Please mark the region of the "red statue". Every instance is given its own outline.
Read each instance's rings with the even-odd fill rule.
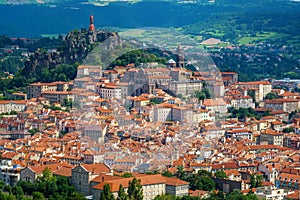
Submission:
[[[94,20],[93,15],[90,15],[90,20],[89,31],[93,32],[95,29],[95,27],[93,23]]]

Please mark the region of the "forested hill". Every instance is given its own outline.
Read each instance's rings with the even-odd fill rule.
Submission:
[[[68,3],[57,3],[53,6],[41,5],[0,5],[0,34],[5,34],[14,37],[34,37],[40,34],[55,33],[59,33],[63,34],[78,27],[86,27],[88,24],[88,18],[90,14],[94,14],[95,22],[96,27],[116,27],[129,28],[152,27],[180,27],[201,22],[209,22],[215,18],[221,20],[227,20],[227,14],[235,14],[235,16],[244,20],[243,13],[247,12],[255,14],[258,17],[263,16],[265,19],[278,20],[278,17],[272,18],[277,15],[281,16],[285,20],[279,19],[279,21],[288,24],[292,23],[290,17],[299,10],[300,3],[287,0],[253,0],[249,1],[241,0],[216,0],[215,3],[209,3],[205,0],[200,0],[193,4],[185,3],[178,3],[178,1],[142,1],[137,3],[131,4],[123,2],[112,3],[106,6],[96,6],[88,4],[82,4],[81,1],[71,1]]]

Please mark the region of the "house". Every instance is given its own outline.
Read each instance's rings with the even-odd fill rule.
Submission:
[[[241,181],[242,179],[242,175],[236,170],[224,170],[225,173],[229,180],[237,181]]]
[[[239,82],[238,81],[238,74],[235,72],[221,72],[222,79],[224,83],[224,86],[227,86],[231,84]]]
[[[229,193],[235,190],[242,190],[247,189],[246,186],[246,184],[241,180],[239,181],[226,179],[218,178],[212,178],[213,180],[216,184],[216,189],[220,190],[226,193]]]
[[[160,121],[165,122],[163,121],[168,121],[172,120],[172,108],[175,106],[172,104],[163,103],[161,104],[155,105],[154,108],[154,117],[153,121]]]
[[[249,130],[245,129],[236,129],[232,130],[227,130],[225,133],[226,138],[242,138],[252,140],[253,138],[253,132]]]
[[[200,199],[205,199],[209,197],[210,195],[208,191],[201,190],[197,190],[193,191],[194,190],[189,190],[189,196],[196,197],[200,197]]]
[[[103,152],[99,152],[92,150],[87,150],[83,152],[83,162],[87,164],[91,164],[103,162],[104,160],[104,154]]]
[[[104,137],[106,133],[107,126],[104,124],[91,124],[87,126],[84,129],[84,133],[83,135],[87,137],[89,137],[94,140],[98,142],[102,142],[104,141]]]
[[[44,170],[47,168],[54,174],[68,177],[70,173],[70,170],[74,167],[73,166],[67,163],[63,162],[64,163],[57,163],[45,165],[41,165],[31,166],[29,165],[21,170],[20,175],[20,180],[25,181],[35,182],[38,176],[41,176]],[[63,171],[64,169],[64,173]],[[67,172],[68,170],[69,172]]]
[[[217,98],[215,99],[204,99],[202,105],[206,109],[212,113],[216,114],[216,115],[221,117],[226,115],[227,111],[227,105],[225,101],[221,98]]]
[[[189,193],[189,183],[185,181],[183,181],[177,178],[169,177],[164,177],[165,181],[166,189],[165,193],[167,193],[176,196],[187,196]]]
[[[196,174],[197,172],[198,174],[198,171],[204,170],[210,172],[212,171],[212,164],[210,163],[196,163],[192,162],[191,164],[190,162],[190,166]]]
[[[211,114],[208,110],[204,109],[196,109],[198,110],[193,110],[193,122],[198,123],[199,123],[205,120],[215,121],[214,115],[211,115]]]
[[[242,108],[249,108],[247,107],[255,108],[255,105],[253,101],[253,98],[249,96],[239,96],[241,97],[236,97],[231,100],[231,106],[237,109]]]
[[[265,142],[266,142],[270,145],[274,145],[283,146],[283,133],[281,132],[269,129],[265,129],[267,130],[261,131],[260,136],[260,143]]]

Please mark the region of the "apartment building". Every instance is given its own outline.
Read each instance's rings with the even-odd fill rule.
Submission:
[[[72,169],[71,182],[72,184],[78,192],[83,194],[84,195],[89,195],[91,194],[90,185],[90,181],[96,177],[100,175],[99,174],[103,173],[108,175],[112,175],[112,171],[107,165],[100,163],[96,164],[81,164]]]
[[[141,181],[141,183],[143,191],[144,200],[150,200],[154,199],[157,195],[165,194],[166,192],[166,181],[162,175],[160,174],[156,174],[158,175],[143,175],[135,178],[142,180]],[[109,184],[110,186],[111,191],[116,198],[121,183],[125,191],[127,191],[129,185],[129,181],[132,181],[133,178],[124,178],[120,177],[120,179],[104,181],[99,184],[92,187],[92,191],[93,199],[95,200],[100,198],[100,195],[103,190],[105,184]]]
[[[53,103],[63,103],[65,99],[69,101],[73,101],[74,99],[74,95],[72,91],[46,91],[41,93],[42,97],[43,97],[47,100],[52,104]]]
[[[275,184],[276,187],[280,189],[293,190],[298,190],[300,186],[300,175],[296,174],[284,173],[280,173],[276,179]]]
[[[260,143],[266,142],[270,145],[274,145],[283,146],[283,134],[282,132],[269,129],[267,129],[262,131],[261,130],[260,137]]]
[[[266,95],[267,94],[272,91],[272,84],[270,82],[266,81],[256,81],[252,82],[238,82],[238,87],[242,89],[251,90],[255,91],[255,100],[258,102],[263,101],[263,100]]]
[[[99,94],[101,98],[108,99],[122,99],[122,90],[120,86],[119,88],[116,84],[110,83],[105,83],[107,84],[102,84],[96,88],[96,93]]]
[[[67,91],[68,89],[73,87],[73,83],[71,82],[59,82],[43,83],[37,82],[39,83],[33,83],[31,84],[27,87],[28,99],[35,98],[37,98],[41,96],[43,92],[63,91]]]
[[[213,121],[215,120],[214,115],[213,115],[206,109],[197,109],[199,110],[194,110],[193,113],[193,122],[198,123],[204,121],[204,120]]]
[[[10,165],[1,165],[0,168],[0,180],[2,180],[3,181],[5,185],[16,186],[18,181],[20,180],[20,172],[22,168],[16,165],[8,166]]]
[[[288,192],[283,189],[279,189],[274,186],[263,186],[265,187],[261,187],[257,188],[255,193],[256,195],[259,199],[274,200],[284,200],[287,195],[292,193],[293,192]]]
[[[15,101],[7,100],[0,100],[0,113],[11,113],[9,112],[14,111],[21,112],[25,110],[27,103],[27,101],[23,100],[13,100]]]
[[[287,99],[281,98],[283,99],[278,99],[266,100],[265,103],[264,107],[271,110],[279,111],[290,112],[295,111],[299,109],[299,104],[300,100],[298,99],[292,99],[294,98]]]
[[[221,98],[218,98],[214,99],[204,99],[202,105],[209,111],[213,114],[215,114],[221,117],[226,115],[227,111],[227,105],[225,101]]]

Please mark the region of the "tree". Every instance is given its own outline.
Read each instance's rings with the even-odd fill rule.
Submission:
[[[283,133],[287,133],[294,132],[294,129],[291,127],[287,127],[289,128],[284,128],[283,131]]]
[[[186,176],[186,173],[183,167],[182,166],[178,166],[177,168],[176,177],[182,180],[185,180]]]
[[[204,176],[203,178],[202,176],[200,180],[203,186],[203,190],[208,191],[214,190],[215,188],[215,183],[210,177]]]
[[[153,199],[156,200],[176,200],[177,199],[176,196],[174,196],[170,194],[161,194],[163,195],[158,195]]]
[[[53,175],[49,168],[45,168],[43,171],[42,175],[38,177],[36,182],[20,181],[17,184],[17,186],[22,188],[26,195],[31,195],[37,199],[42,199],[41,194],[46,198],[49,200],[82,200],[86,198],[82,195],[76,192],[74,187],[70,184],[67,177],[55,176],[53,176]]]
[[[110,192],[110,188],[109,184],[105,184],[103,190],[100,195],[100,200],[114,200],[114,197],[111,191]]]
[[[0,190],[1,192],[4,188],[4,184],[5,185],[3,180],[0,180]]]
[[[15,200],[17,199],[13,196],[15,195],[3,193],[4,192],[0,191],[0,199],[3,200]]]
[[[228,178],[226,174],[223,170],[219,171],[218,171],[215,173],[214,174],[216,178],[220,178],[225,179],[223,178]]]
[[[129,199],[134,200],[142,200],[143,198],[143,191],[141,183],[141,182],[140,178],[138,181],[136,178],[133,178],[132,181],[129,181],[128,191],[127,191]]]
[[[255,188],[263,186],[262,185],[263,179],[262,175],[251,175],[250,180],[251,188]]]
[[[170,172],[167,170],[163,172],[162,175],[162,176],[169,177],[174,177],[174,175]]]
[[[202,87],[204,88],[200,91],[195,91],[195,95],[198,100],[202,100],[211,98],[211,95],[208,88],[204,86]]]
[[[12,192],[15,196],[17,200],[22,200],[24,195],[22,188],[19,186],[15,186],[12,188]]]
[[[44,195],[40,192],[33,192],[32,194],[33,200],[45,200],[45,199]]]
[[[255,90],[248,90],[247,93],[251,98],[252,96],[253,101],[256,102],[255,97]]]
[[[40,130],[38,128],[34,128],[27,131],[30,133],[32,134],[30,135],[34,135]]]
[[[239,191],[234,191],[230,193],[226,196],[225,200],[258,200],[257,196],[252,194],[249,194],[245,195]]]
[[[86,200],[86,198],[84,197],[85,196],[77,192],[74,192],[72,193],[66,198],[64,199],[69,200]]]
[[[12,194],[12,187],[9,185],[5,185],[3,190],[6,192],[9,192],[7,193]]]
[[[133,177],[132,173],[128,172],[125,172],[125,173],[121,175],[121,176],[125,178],[129,178]]]
[[[274,92],[270,92],[266,94],[265,99],[270,100],[278,98],[278,94]]]
[[[122,184],[120,184],[118,192],[118,195],[117,200],[128,200],[128,196],[124,189]]]

